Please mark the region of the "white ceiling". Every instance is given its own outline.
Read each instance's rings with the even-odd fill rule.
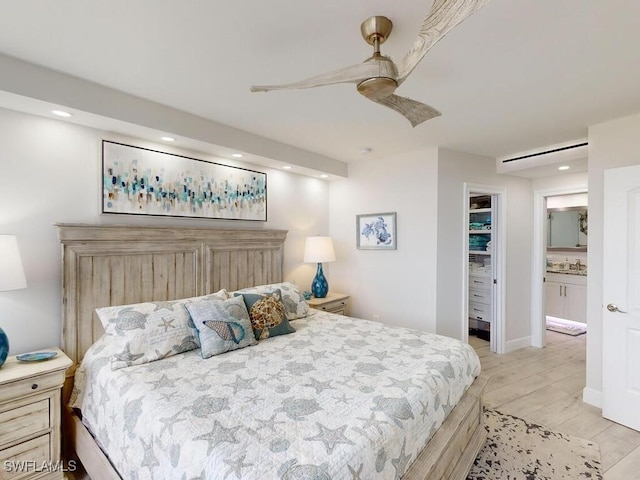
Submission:
[[[372,52],[360,35],[359,24],[370,15],[386,15],[394,22],[394,30],[381,51],[397,60],[408,50],[432,0],[324,0],[320,1],[156,0],[14,0],[4,3],[0,23],[0,53],[87,80],[340,161],[362,160],[361,150],[366,146],[373,150],[370,159],[436,146],[494,157],[587,137],[587,126],[640,112],[640,0],[495,0],[453,30],[431,50],[397,93],[430,104],[444,114],[413,129],[405,118],[360,96],[353,85],[338,85],[306,90],[250,93],[249,85],[294,81],[365,60]]]

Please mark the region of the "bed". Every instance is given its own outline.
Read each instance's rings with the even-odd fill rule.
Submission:
[[[76,368],[79,376],[72,404],[85,410],[66,408],[63,434],[67,455],[76,454],[92,478],[170,478],[210,476],[216,478],[344,478],[463,479],[487,437],[482,424],[482,393],[486,381],[478,373],[477,359],[467,346],[446,338],[322,312],[290,321],[297,332],[265,339],[249,347],[204,359],[196,349],[147,362],[113,370],[111,346],[95,308],[165,301],[282,282],[285,231],[157,228],[153,227],[57,225],[63,249],[63,348],[74,362],[65,385],[65,399],[71,396]],[[444,367],[444,373],[428,375],[446,351],[455,351],[458,362]],[[467,379],[461,384],[447,385],[454,370]],[[148,412],[137,403],[147,397],[153,409]],[[431,364],[422,361],[427,350],[436,355]],[[233,417],[243,418],[243,425],[226,423]],[[426,389],[437,393],[433,399],[422,395]],[[171,403],[182,396],[182,404]]]

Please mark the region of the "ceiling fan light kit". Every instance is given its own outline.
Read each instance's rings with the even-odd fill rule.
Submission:
[[[367,19],[361,24],[361,32],[365,41],[374,48],[373,55],[362,63],[343,68],[297,82],[278,85],[260,85],[251,87],[251,92],[264,92],[275,90],[311,88],[342,83],[354,83],[359,93],[368,99],[394,110],[404,116],[414,127],[430,119],[442,115],[439,111],[428,105],[408,98],[395,95],[395,90],[403,83],[429,50],[452,29],[491,0],[434,0],[432,6],[419,30],[418,35],[410,49],[398,63],[381,54],[380,47],[389,37],[393,28],[393,22],[385,16],[374,16]]]

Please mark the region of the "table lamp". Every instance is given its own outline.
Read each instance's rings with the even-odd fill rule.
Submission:
[[[304,262],[309,263],[317,263],[317,271],[311,285],[311,291],[316,298],[325,298],[329,290],[327,281],[323,273],[322,262],[331,262],[336,260],[333,244],[331,238],[327,236],[312,236],[306,238],[304,257]]]
[[[19,289],[27,287],[24,271],[16,238],[14,235],[0,235],[0,292]],[[9,344],[8,337],[4,331],[0,326],[0,368],[4,363],[9,353]]]

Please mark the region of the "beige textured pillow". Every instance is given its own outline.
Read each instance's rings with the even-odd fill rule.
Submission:
[[[229,295],[232,296],[236,293],[256,293],[263,294],[268,292],[272,292],[278,289],[282,292],[282,299],[285,309],[285,313],[288,320],[293,320],[299,318],[303,318],[309,315],[310,308],[307,302],[298,288],[295,284],[288,282],[281,282],[283,283],[270,284],[251,287],[239,290],[235,292],[230,292]]]

